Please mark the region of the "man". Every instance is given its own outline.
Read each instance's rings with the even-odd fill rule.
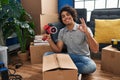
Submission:
[[[47,40],[49,43],[54,52],[47,52],[43,55],[46,56],[52,54],[61,52],[63,47],[63,43],[64,44],[68,47],[67,48],[68,53],[73,61],[77,67],[78,69],[78,73],[81,74],[89,74],[95,71],[96,69],[96,65],[92,59],[90,57],[90,50],[95,53],[97,53],[99,49],[99,46],[95,39],[94,40],[93,35],[91,31],[87,26],[83,18],[80,18],[81,24],[77,24],[75,21],[77,16],[76,10],[74,8],[67,6],[66,6],[62,8],[60,12],[59,17],[60,22],[64,24],[65,26],[65,27],[61,29],[58,36],[58,40],[56,44],[53,41],[50,36],[50,35],[45,34],[44,37],[47,37]]]

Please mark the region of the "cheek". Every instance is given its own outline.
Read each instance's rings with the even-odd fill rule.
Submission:
[[[64,19],[66,18],[62,18],[62,21],[66,20]]]
[[[64,23],[65,22],[65,18],[62,18],[62,22]]]

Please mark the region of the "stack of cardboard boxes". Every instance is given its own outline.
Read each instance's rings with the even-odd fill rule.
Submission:
[[[26,11],[31,15],[36,26],[36,30],[35,28],[36,34],[42,34],[43,32],[43,26],[49,23],[53,22],[57,22],[58,20],[58,0],[21,0],[21,2]]]

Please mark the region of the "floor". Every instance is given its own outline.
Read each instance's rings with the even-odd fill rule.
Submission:
[[[16,71],[15,75],[16,74],[21,75],[23,79],[21,80],[42,80],[42,64],[31,64],[29,59],[28,61],[27,61],[22,64],[21,65],[21,61],[19,60],[20,59],[14,56],[12,56],[12,58],[10,59],[12,59],[10,63],[9,64],[9,68],[15,69]],[[95,61],[97,65],[97,69],[96,72],[92,73],[94,74],[86,75],[82,75],[82,79],[80,80],[120,80],[120,75],[115,75],[111,73],[103,71],[102,69],[101,71],[101,61],[99,60],[93,60]],[[20,65],[17,67],[17,70],[16,68],[16,64]],[[13,70],[10,70],[11,73]]]

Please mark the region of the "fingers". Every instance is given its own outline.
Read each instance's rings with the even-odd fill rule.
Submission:
[[[85,22],[84,18],[80,18],[81,24],[85,24]]]
[[[86,28],[87,26],[85,22],[84,18],[80,18],[81,24],[79,26],[79,30],[84,31],[82,32],[86,32],[87,29]]]
[[[44,34],[41,36],[46,37],[47,37],[48,34]]]
[[[50,34],[43,34],[42,40],[44,41],[48,39],[50,39]]]
[[[81,31],[83,31],[83,29],[81,24],[80,23],[78,29]]]

